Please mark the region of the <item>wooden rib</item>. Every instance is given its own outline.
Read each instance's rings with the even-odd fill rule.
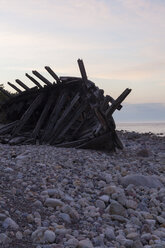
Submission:
[[[5,124],[4,126],[0,128],[0,134],[4,134],[9,133],[11,132],[18,122],[19,121],[15,121],[8,124]]]
[[[38,120],[34,130],[33,129],[32,137],[36,138],[40,130],[40,129],[48,114],[48,112],[54,101],[54,93],[52,93],[44,107],[42,112]]]
[[[8,85],[9,85],[19,93],[23,92],[13,84],[9,82],[8,81]]]
[[[40,88],[43,88],[39,82],[31,76],[30,75],[26,73],[25,75],[37,86]]]
[[[9,98],[12,98],[12,95],[2,88],[0,86],[0,91],[6,96]]]
[[[32,73],[46,84],[49,86],[53,84],[38,72],[35,70],[36,71],[32,71]]]
[[[23,88],[26,90],[29,90],[29,87],[24,84],[21,80],[17,79],[15,81]]]
[[[59,78],[56,74],[49,66],[45,66],[45,68],[51,76],[55,79],[57,83],[61,83],[60,79]]]
[[[60,132],[60,130],[63,126],[62,124],[65,120],[65,119],[72,109],[75,104],[76,104],[80,97],[78,92],[73,98],[71,102],[68,106],[64,111],[61,116],[58,120],[54,127],[52,131],[52,135],[50,141],[50,143],[55,139],[57,132]],[[66,126],[66,123],[65,124]]]
[[[52,134],[52,130],[56,122],[63,107],[67,100],[68,94],[66,91],[62,92],[61,93],[58,97],[57,102],[56,100],[54,108],[49,118],[48,123],[45,129],[44,133],[42,137],[42,141],[47,141]]]
[[[29,119],[31,116],[41,103],[44,97],[44,94],[42,93],[39,95],[38,95],[29,107],[22,116],[15,128],[14,127],[12,134],[13,132],[12,137],[15,137],[23,127]]]
[[[128,95],[131,91],[131,89],[127,89],[129,88],[125,89],[121,95],[117,98],[107,110],[106,112],[106,116],[111,115],[112,115],[117,108],[121,103]]]
[[[85,102],[82,102],[80,107],[79,105],[76,110],[75,109],[72,115],[70,115],[70,120],[68,122],[67,126],[66,126],[66,122],[65,125],[66,127],[61,127],[62,131],[58,133],[59,134],[53,137],[56,138],[60,138],[64,137],[64,136],[67,132],[72,126],[82,113],[85,109],[86,107]]]

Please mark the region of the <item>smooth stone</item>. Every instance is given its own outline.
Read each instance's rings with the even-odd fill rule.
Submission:
[[[69,239],[66,243],[66,245],[69,247],[75,248],[78,247],[79,241],[77,239],[73,238]]]
[[[130,184],[132,184],[136,186],[140,186],[152,188],[164,187],[163,185],[157,176],[146,176],[138,174],[131,174],[133,175],[129,175],[122,178],[120,178],[120,183],[125,187],[126,187]]]
[[[65,213],[60,213],[59,216],[63,221],[69,224],[71,223],[71,219],[69,215]]]
[[[94,248],[94,247],[92,243],[89,239],[87,239],[79,241],[78,248]]]
[[[23,236],[21,232],[19,231],[17,231],[16,236],[17,239],[21,240]]]
[[[134,240],[138,239],[139,235],[138,233],[134,232],[130,233],[125,237],[128,239]]]
[[[130,208],[135,210],[136,209],[138,205],[136,201],[132,200],[126,200],[125,203],[126,208]]]
[[[127,215],[126,210],[122,205],[115,201],[113,201],[109,206],[109,214],[114,215],[120,215],[125,217]]]
[[[55,240],[56,236],[54,232],[50,230],[46,230],[44,233],[44,241],[49,243],[53,243]]]
[[[105,209],[106,206],[105,205],[104,201],[100,200],[96,200],[96,207],[98,207],[100,209]]]
[[[5,229],[10,228],[14,230],[20,229],[19,228],[19,227],[17,223],[9,217],[8,217],[4,220],[3,225],[3,226]]]
[[[11,241],[9,237],[4,233],[0,233],[0,244],[5,245],[6,245]]]
[[[98,198],[106,203],[108,203],[110,199],[111,198],[107,195],[103,195]]]
[[[114,229],[110,227],[107,227],[105,231],[105,237],[109,240],[115,240],[116,239],[114,231]]]
[[[122,222],[120,223],[125,223],[129,220],[124,217],[120,215],[110,215],[110,218],[115,221]]]
[[[61,206],[60,207],[64,205],[64,204],[61,200],[54,198],[47,198],[45,202],[45,204],[46,206],[56,208],[57,206]]]

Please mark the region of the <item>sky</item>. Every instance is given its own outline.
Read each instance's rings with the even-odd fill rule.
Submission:
[[[34,86],[25,76],[25,72],[31,74],[31,70],[37,70],[49,79],[49,76],[43,66],[49,66],[60,76],[66,75],[71,76],[80,76],[77,60],[79,58],[83,59],[87,72],[88,78],[105,91],[105,94],[109,94],[116,99],[127,87],[132,89],[131,94],[127,97],[126,102],[130,104],[155,104],[159,103],[165,106],[165,0],[27,0],[0,0],[0,84],[4,84],[5,88],[9,89],[6,82],[15,83],[15,79],[19,79],[30,86]]]

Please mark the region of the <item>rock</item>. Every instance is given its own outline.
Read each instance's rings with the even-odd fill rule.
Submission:
[[[62,209],[63,212],[67,214],[69,214],[69,215],[71,218],[72,222],[77,222],[79,219],[80,218],[78,213],[74,208],[69,206],[70,205],[65,205]]]
[[[46,230],[44,233],[44,241],[47,243],[53,243],[55,240],[56,236],[54,232],[50,230]]]
[[[93,248],[93,244],[92,243],[89,239],[87,239],[79,241],[78,248]]]
[[[23,236],[21,232],[19,231],[17,231],[16,236],[17,239],[21,240]]]
[[[60,218],[65,222],[69,224],[71,223],[71,219],[69,215],[65,213],[60,213],[59,215],[59,219]]]
[[[105,188],[104,186],[103,193],[106,195],[112,195],[113,193],[117,193],[118,192],[118,188],[115,186],[106,186]]]
[[[10,228],[14,230],[20,229],[19,228],[19,227],[17,223],[9,217],[8,217],[4,220],[3,225],[3,226],[5,229]]]
[[[2,245],[6,245],[11,242],[10,238],[4,233],[0,233],[0,244]]]
[[[120,215],[125,217],[127,215],[126,210],[122,205],[115,201],[113,201],[109,206],[109,214],[114,215]]]
[[[46,227],[40,227],[38,228],[33,232],[31,236],[33,241],[36,242],[40,243],[44,243],[45,242],[44,233],[47,229]]]
[[[0,212],[0,221],[4,221],[5,220],[7,216],[5,214],[1,214]]]
[[[108,203],[110,199],[111,198],[107,195],[103,195],[98,198],[106,203]]]
[[[128,220],[124,217],[120,215],[110,215],[110,217],[112,220],[117,221],[121,223],[126,223]]]
[[[126,237],[127,239],[136,240],[138,239],[139,235],[139,234],[135,232],[133,232],[129,233]]]
[[[110,227],[107,227],[105,231],[105,237],[109,240],[115,240],[116,239],[114,231],[114,229]]]
[[[130,184],[132,184],[136,186],[140,186],[152,188],[164,187],[163,185],[157,176],[145,176],[138,174],[131,174],[133,175],[129,175],[122,178],[120,178],[120,183],[125,187],[126,187]]]
[[[100,200],[96,200],[96,207],[98,207],[100,209],[105,209],[105,205],[104,201]]]
[[[149,157],[149,151],[148,150],[144,148],[145,149],[142,149],[137,152],[137,156],[144,157]]]
[[[126,208],[136,209],[138,205],[136,201],[132,200],[126,200],[125,203]]]
[[[135,240],[133,243],[132,248],[143,248],[144,247],[141,242],[140,240]]]
[[[77,239],[73,238],[69,239],[66,243],[66,245],[69,247],[75,248],[78,247],[79,241]]]
[[[61,206],[60,207],[64,205],[64,204],[61,200],[54,198],[47,198],[45,202],[45,205],[49,207],[56,208],[57,206]]]

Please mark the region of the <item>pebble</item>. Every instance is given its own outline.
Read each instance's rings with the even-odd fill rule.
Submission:
[[[125,145],[124,150],[109,154],[105,152],[70,148],[60,148],[43,145],[23,145],[19,146],[15,145],[11,146],[4,144],[0,144],[0,173],[1,177],[0,198],[0,225],[1,229],[0,238],[0,246],[9,247],[15,247],[17,241],[20,247],[28,246],[30,244],[39,248],[83,248],[128,248],[159,248],[165,247],[165,177],[163,162],[163,147],[165,143],[164,138],[151,135],[130,134],[121,132],[120,134]],[[149,156],[140,155],[139,153],[143,148],[145,142]]]

